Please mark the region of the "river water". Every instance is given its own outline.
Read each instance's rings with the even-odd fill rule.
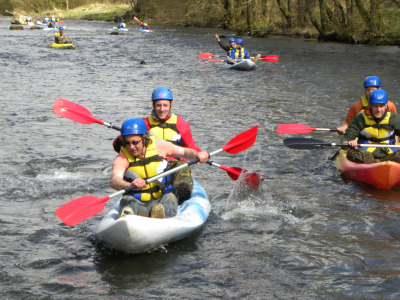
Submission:
[[[340,125],[350,105],[362,95],[364,77],[378,74],[391,100],[397,104],[400,97],[400,49],[396,47],[376,47],[317,42],[300,38],[272,37],[267,39],[243,38],[250,54],[279,55],[278,63],[258,62],[258,68],[251,73],[224,69],[219,63],[205,63],[198,58],[201,52],[224,55],[213,37],[216,31],[230,38],[230,32],[212,29],[154,27],[154,34],[139,33],[137,25],[128,24],[129,33],[125,35],[109,35],[113,23],[65,20],[66,34],[78,47],[74,50],[60,50],[46,47],[53,40],[52,33],[32,30],[10,31],[10,18],[2,17],[0,21],[0,65],[2,71],[0,113],[3,126],[1,136],[1,273],[0,294],[3,299],[106,299],[136,298],[191,299],[399,299],[400,271],[400,190],[384,191],[346,180],[340,176],[330,160],[336,150],[298,151],[285,148],[282,143],[284,136],[276,134],[277,124],[300,123],[315,127],[335,127]],[[65,226],[53,213],[64,203],[84,195],[106,196],[114,192],[109,186],[109,175],[115,154],[111,144],[117,133],[99,124],[84,125],[53,115],[53,103],[58,98],[74,101],[87,108],[96,118],[119,125],[127,118],[147,116],[151,109],[151,91],[161,85],[169,87],[174,93],[174,111],[190,122],[195,140],[200,147],[211,152],[220,148],[237,134],[257,124],[259,128],[256,144],[247,151],[234,155],[219,153],[213,160],[227,166],[238,166],[267,176],[259,190],[248,190],[228,177],[223,170],[205,165],[192,167],[194,176],[205,188],[212,204],[212,212],[203,230],[190,238],[142,255],[125,255],[106,248],[96,242],[92,231],[115,200],[108,201],[104,211],[72,228]],[[307,135],[329,142],[339,142],[336,133],[318,133]]]

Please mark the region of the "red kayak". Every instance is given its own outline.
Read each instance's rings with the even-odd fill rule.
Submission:
[[[391,189],[395,187],[400,185],[400,164],[390,161],[368,164],[361,164],[350,161],[347,158],[347,152],[341,149],[336,156],[334,160],[335,165],[338,170],[346,176],[355,181],[363,182],[374,186],[383,189]]]

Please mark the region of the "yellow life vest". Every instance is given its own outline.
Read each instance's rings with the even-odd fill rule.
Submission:
[[[162,123],[157,120],[156,120],[151,116],[147,117],[150,125],[150,130],[155,136],[158,139],[169,141],[179,146],[182,146],[182,138],[176,126],[177,122],[177,115],[173,114],[171,116],[166,122]]]
[[[62,35],[58,32],[56,32],[55,34],[54,32],[55,42],[61,44],[62,44],[64,40],[64,36]]]
[[[385,117],[378,123],[375,120],[373,116],[367,115],[363,110],[362,112],[366,126],[360,133],[359,142],[361,144],[370,143],[391,144],[395,144],[395,138],[394,129],[389,126],[389,120],[392,112],[387,112]],[[366,150],[372,153],[378,148],[374,147],[369,147],[367,148],[359,148],[362,150]],[[388,148],[381,148],[387,154],[391,154],[393,153],[392,149]]]
[[[237,49],[236,47],[235,55],[235,59],[244,59],[245,57],[245,55],[244,48],[241,48]]]
[[[155,176],[161,173],[167,169],[168,165],[168,161],[164,160],[160,155],[159,157],[155,141],[155,139],[152,135],[150,138],[152,142],[147,146],[145,156],[144,158],[138,157],[133,157],[129,152],[125,146],[121,147],[121,149],[127,158],[129,163],[129,167],[128,170],[134,173],[136,178],[137,177],[145,179]],[[138,192],[132,192],[133,196],[137,199],[143,201],[148,201],[152,199],[157,199],[162,197],[164,193],[163,194],[164,187],[161,183],[166,181],[165,177],[160,181],[156,181],[149,183],[147,188],[145,188]]]
[[[368,102],[369,103],[367,98],[366,96],[362,96],[361,98],[363,110],[364,108],[365,110],[368,106]]]

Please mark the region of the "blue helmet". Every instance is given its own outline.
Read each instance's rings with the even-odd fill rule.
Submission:
[[[369,102],[370,103],[383,104],[387,104],[388,102],[388,97],[387,93],[384,90],[378,89],[376,90],[375,90],[370,93]]]
[[[229,41],[229,43],[235,42],[235,38],[230,38]]]
[[[142,22],[147,23],[147,21],[145,20]]]
[[[236,41],[236,45],[237,44],[243,45],[244,43],[243,39],[237,39]]]
[[[125,120],[123,124],[122,125],[121,134],[122,136],[131,135],[142,135],[146,133],[147,132],[147,128],[145,123],[143,119],[139,118],[134,118],[126,120]]]
[[[381,87],[381,82],[379,77],[375,76],[368,76],[364,81],[364,88],[372,86]]]
[[[173,97],[172,92],[167,88],[162,86],[155,89],[152,94],[152,101],[161,100],[168,100],[173,101]]]
[[[59,30],[63,31],[63,27],[61,26],[60,25]]]

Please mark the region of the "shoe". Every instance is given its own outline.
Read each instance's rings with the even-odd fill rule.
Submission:
[[[255,58],[254,56],[253,62],[255,62],[259,60],[261,56],[261,54],[258,54]]]
[[[124,217],[128,215],[133,215],[134,213],[131,207],[127,206],[125,207],[124,207],[119,217],[119,218]]]
[[[161,203],[157,203],[152,207],[151,211],[151,215],[150,213],[151,218],[165,219],[165,213],[163,205]]]

